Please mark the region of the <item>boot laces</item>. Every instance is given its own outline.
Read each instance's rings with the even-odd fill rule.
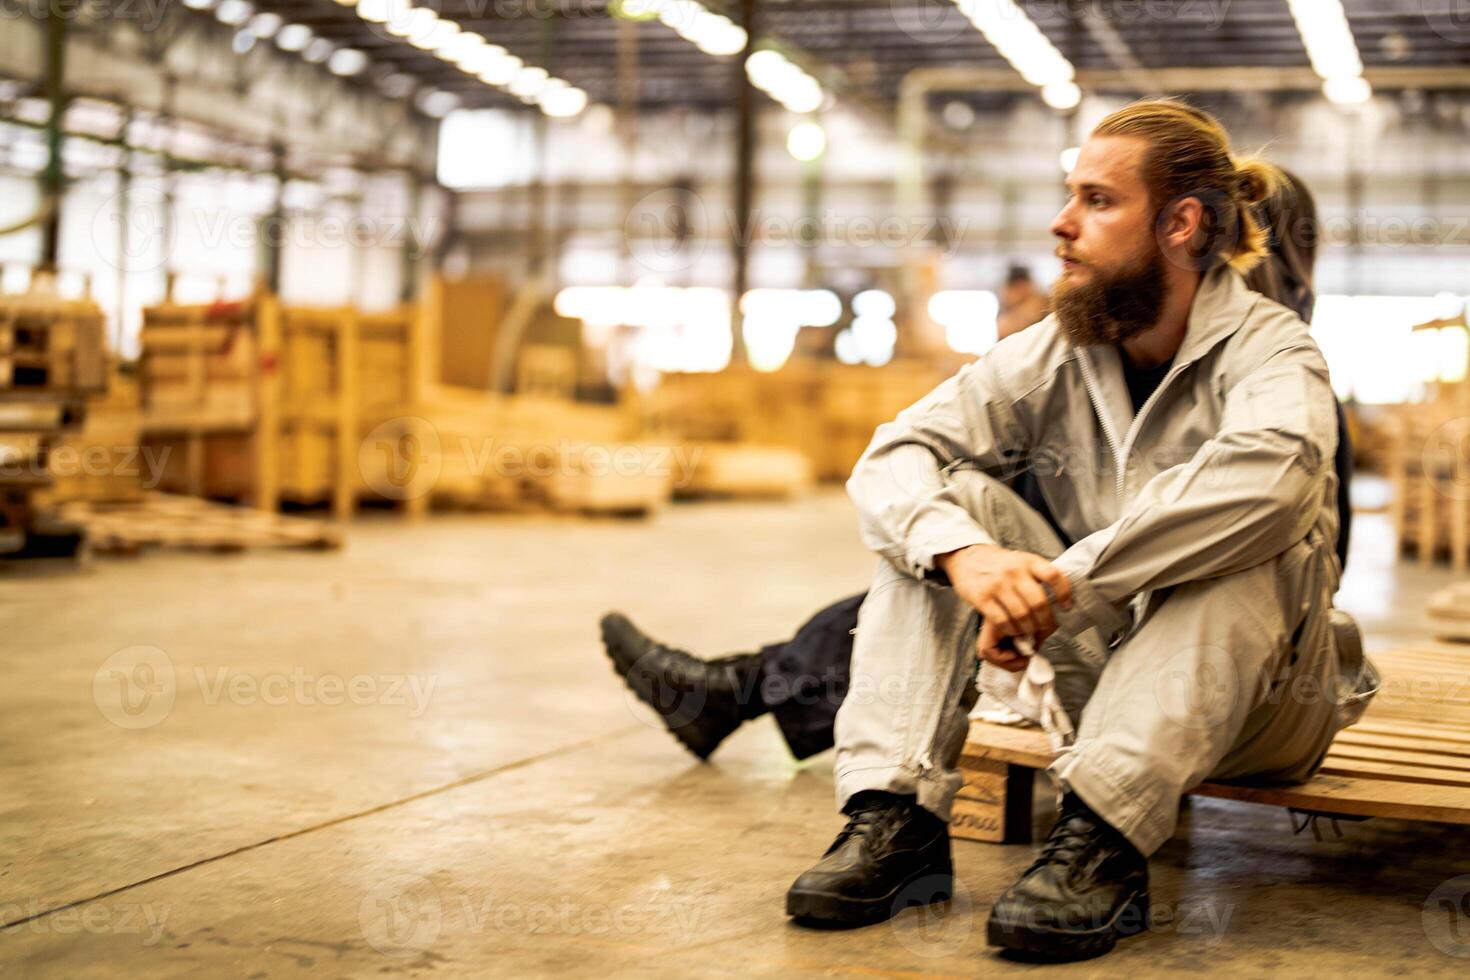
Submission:
[[[894,812],[891,808],[880,806],[870,806],[858,810],[850,814],[847,824],[837,836],[828,852],[834,851],[851,838],[868,838],[870,844],[876,847],[890,836],[892,828],[896,826],[896,822],[888,818]],[[891,831],[885,836],[884,830]]]
[[[1063,817],[1052,830],[1039,855],[1028,870],[1034,870],[1050,864],[1067,865],[1077,862],[1097,841],[1096,829],[1087,821],[1073,815]]]

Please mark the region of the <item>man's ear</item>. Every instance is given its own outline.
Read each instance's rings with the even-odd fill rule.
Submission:
[[[1190,249],[1199,234],[1204,218],[1205,209],[1201,201],[1192,195],[1172,201],[1166,208],[1158,224],[1159,245],[1166,250]]]

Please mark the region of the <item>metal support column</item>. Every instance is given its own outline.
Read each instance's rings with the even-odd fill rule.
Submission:
[[[734,64],[734,84],[737,94],[737,113],[734,234],[732,245],[733,268],[732,323],[733,344],[731,360],[733,364],[745,363],[745,348],[741,330],[740,299],[747,290],[749,247],[753,216],[754,180],[754,161],[756,145],[756,126],[753,88],[746,72],[746,62],[754,51],[757,35],[757,0],[740,0],[741,24],[746,32],[746,45]]]
[[[66,39],[68,20],[57,4],[50,4],[46,22],[44,62],[44,83],[50,111],[46,132],[48,160],[41,176],[43,217],[41,254],[39,265],[41,270],[54,274],[58,266],[63,172],[62,154],[63,140],[63,118],[68,104],[64,88]]]

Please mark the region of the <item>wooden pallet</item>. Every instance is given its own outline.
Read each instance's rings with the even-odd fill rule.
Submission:
[[[677,488],[678,495],[688,497],[749,498],[790,498],[809,490],[814,482],[813,467],[808,457],[793,448],[747,443],[703,443],[691,447],[691,457],[696,460],[691,478],[686,485]]]
[[[817,480],[845,481],[878,425],[892,420],[902,410],[917,401],[943,380],[943,375],[927,363],[896,361],[880,368],[795,359],[778,371],[766,374],[743,366],[712,373],[666,374],[651,393],[628,392],[625,404],[647,438],[684,444],[747,444],[793,448],[809,458]]]
[[[1279,806],[1327,814],[1470,824],[1470,654],[1450,646],[1426,646],[1375,653],[1372,658],[1383,676],[1383,687],[1360,721],[1337,735],[1319,772],[1306,783],[1288,785],[1206,782],[1190,790],[1189,794]],[[964,783],[955,802],[951,834],[962,839],[1001,843],[1030,841],[1034,774],[1056,759],[1046,734],[1035,728],[1019,728],[974,721],[960,762]]]
[[[137,502],[108,503],[81,501],[62,505],[59,510],[62,517],[85,527],[95,553],[131,555],[154,548],[217,552],[237,552],[255,548],[334,549],[341,545],[339,532],[321,521],[284,517],[255,510],[219,504],[188,497],[150,493]]]
[[[1433,594],[1427,606],[1427,616],[1433,633],[1436,639],[1455,642],[1470,642],[1470,582],[1458,582]]]

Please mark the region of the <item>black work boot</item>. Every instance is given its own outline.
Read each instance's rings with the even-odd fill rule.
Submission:
[[[741,654],[707,661],[680,650],[661,645],[637,629],[624,615],[609,612],[601,621],[602,641],[618,673],[640,699],[655,709],[673,734],[696,756],[704,761],[729,734],[750,718],[758,717],[767,710],[759,695],[759,654]]]
[[[845,809],[850,819],[821,860],[794,882],[787,894],[787,913],[806,925],[857,926],[885,921],[910,905],[922,905],[950,899],[954,887],[948,824],[916,804],[913,797],[875,791],[855,793]]]
[[[1062,811],[1036,861],[995,901],[988,923],[988,944],[1047,960],[1075,960],[1099,956],[1111,950],[1120,936],[1133,935],[1148,928],[1148,860],[1120,833],[1108,824],[1072,793],[1063,797]]]

